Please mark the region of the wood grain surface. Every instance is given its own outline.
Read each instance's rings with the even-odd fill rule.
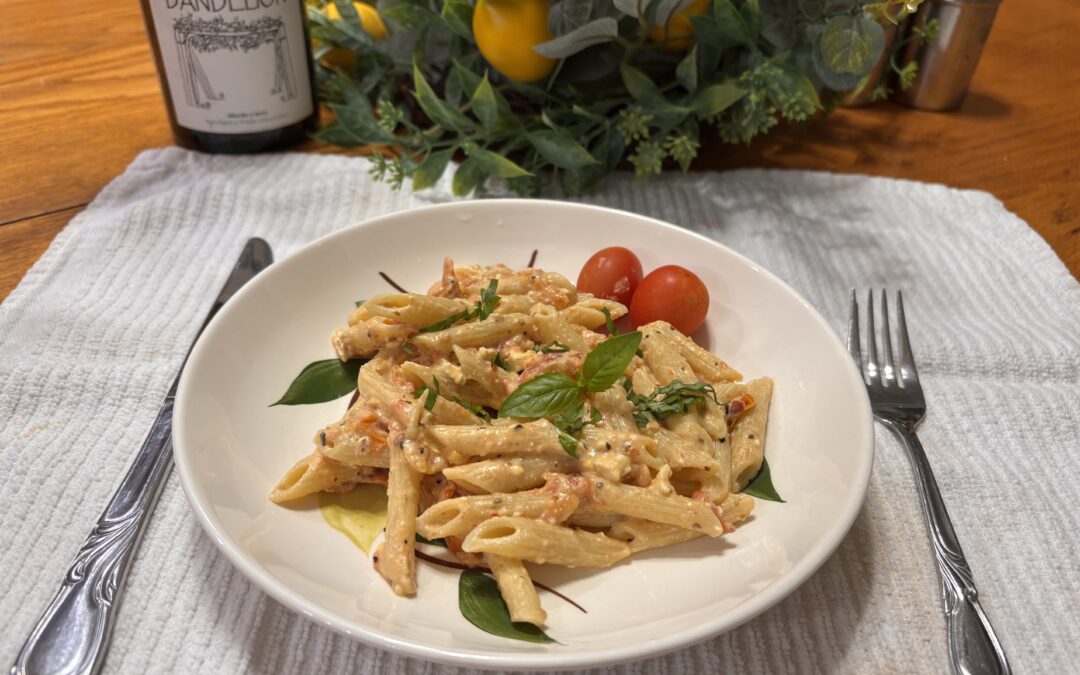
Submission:
[[[927,113],[884,102],[864,109],[842,110],[808,125],[782,128],[744,148],[707,142],[698,169],[722,169],[757,166],[855,172],[935,182],[992,192],[1048,240],[1075,276],[1080,272],[1080,2],[1068,0],[1003,2],[965,104],[954,113]],[[138,3],[44,3],[27,0],[5,0],[0,3],[0,227],[0,299],[6,297],[63,226],[141,151],[172,142]]]

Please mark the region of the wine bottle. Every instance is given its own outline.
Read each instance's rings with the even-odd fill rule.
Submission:
[[[304,139],[318,124],[304,2],[300,0],[141,0],[171,126],[178,146],[215,153],[249,153],[284,146]]]

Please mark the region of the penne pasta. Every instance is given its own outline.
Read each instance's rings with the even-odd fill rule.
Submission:
[[[522,517],[495,517],[485,521],[475,528],[465,539],[462,547],[469,552],[493,553],[542,564],[551,564],[573,567],[601,568],[611,566],[631,553],[628,545],[598,533],[592,533]]]
[[[611,567],[635,553],[729,532],[752,516],[755,499],[739,492],[761,469],[773,381],[764,377],[746,383],[734,368],[662,320],[642,326],[637,354],[624,346],[590,362],[591,354],[612,337],[604,333],[609,320],[627,315],[625,305],[579,292],[563,275],[532,268],[514,270],[504,265],[457,265],[447,257],[440,280],[424,294],[393,292],[370,296],[330,338],[339,359],[369,359],[359,370],[356,395],[344,415],[318,430],[308,454],[286,471],[269,495],[278,504],[317,493],[347,491],[367,482],[387,485],[386,534],[371,560],[397,596],[417,593],[415,537],[441,541],[462,565],[489,568],[513,621],[541,626],[548,620],[525,562],[589,568]],[[530,415],[518,419],[498,416],[500,412]],[[539,387],[521,385],[543,377]]]

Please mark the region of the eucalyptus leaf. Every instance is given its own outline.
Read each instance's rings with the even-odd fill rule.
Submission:
[[[545,57],[556,59],[566,58],[587,48],[595,45],[613,41],[618,35],[618,23],[614,18],[604,17],[585,24],[566,34],[535,46],[532,50]]]
[[[428,117],[433,121],[447,129],[458,131],[466,131],[474,126],[470,120],[456,108],[452,107],[438,97],[426,80],[418,64],[414,62],[413,71],[413,76],[416,98],[420,106]]]
[[[533,175],[512,161],[494,152],[470,144],[465,148],[469,158],[473,159],[486,174],[505,179]]]
[[[444,0],[440,16],[447,27],[454,33],[470,42],[474,40],[472,30],[473,6],[463,0]]]
[[[535,643],[551,643],[555,641],[534,625],[526,623],[515,623],[511,621],[508,607],[502,597],[495,580],[483,573],[476,570],[469,569],[462,572],[459,581],[459,609],[463,617],[479,629],[493,635]]]
[[[437,182],[444,172],[449,161],[453,154],[453,149],[430,153],[415,170],[412,176],[413,191],[417,191],[432,187]]]
[[[593,16],[595,5],[593,0],[561,0],[554,4],[548,14],[548,24],[549,32],[555,36],[565,35],[587,24]]]
[[[788,49],[797,42],[799,35],[799,9],[795,0],[763,0],[760,7],[762,19],[762,36],[778,49]]]
[[[293,381],[279,400],[270,405],[297,405],[321,403],[331,401],[356,391],[359,368],[367,361],[363,358],[344,362],[335,358],[309,363]]]
[[[758,473],[743,490],[742,493],[766,500],[784,503],[773,485],[771,478],[771,472],[767,461],[763,457],[761,467]]]
[[[819,36],[813,52],[815,71],[827,86],[838,91],[846,91],[856,86],[861,78],[872,69],[883,51],[885,39],[883,28],[876,22],[863,16],[842,15],[830,19]]]
[[[456,196],[467,196],[480,186],[488,174],[484,172],[479,163],[471,158],[466,158],[457,168],[454,174],[452,182],[452,193]]]
[[[527,133],[528,140],[544,159],[556,166],[566,169],[580,168],[592,164],[598,164],[597,160],[581,145],[568,135],[560,131],[549,128]]]
[[[703,117],[709,117],[719,114],[743,98],[747,92],[731,81],[712,85],[700,91],[694,100],[694,110]]]
[[[499,418],[525,418],[534,419],[554,415],[579,402],[582,396],[581,391],[576,381],[563,373],[552,372],[543,374],[520,385],[506,398],[499,411]]]
[[[587,355],[582,368],[581,385],[592,392],[600,392],[609,388],[624,375],[625,370],[633,358],[640,345],[642,335],[640,330],[610,338],[600,343]]]

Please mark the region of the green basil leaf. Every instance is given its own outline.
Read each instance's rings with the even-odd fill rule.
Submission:
[[[364,300],[359,300],[355,301],[355,303],[356,308],[358,308],[362,306],[366,301]]]
[[[459,609],[463,617],[479,629],[493,635],[535,643],[551,643],[555,641],[534,625],[526,623],[515,623],[511,621],[508,607],[502,597],[495,580],[483,573],[476,570],[464,570],[459,579]]]
[[[480,169],[487,174],[506,179],[525,176],[531,176],[532,174],[512,161],[494,152],[470,144],[465,148],[469,158],[475,160]]]
[[[499,411],[499,417],[538,418],[545,417],[559,413],[580,400],[582,395],[577,383],[570,377],[562,373],[553,372],[543,374],[522,384],[506,398]]]
[[[455,396],[453,401],[475,415],[486,421],[490,421],[490,414],[481,406],[477,405],[459,397]]]
[[[457,168],[454,174],[452,182],[452,191],[455,196],[466,196],[474,191],[484,180],[488,174],[484,172],[479,163],[471,158],[466,158]]]
[[[758,473],[743,490],[742,493],[766,500],[784,503],[784,501],[779,495],[773,485],[771,478],[771,473],[767,461],[763,458],[761,467]]]
[[[420,106],[431,120],[448,130],[457,131],[465,131],[474,127],[473,123],[462,113],[439,98],[424,77],[418,63],[414,63],[413,76],[415,91],[415,96]]]
[[[418,191],[432,187],[443,174],[453,153],[453,149],[429,153],[413,173],[412,180],[413,191]]]
[[[480,321],[488,318],[502,299],[497,293],[498,285],[498,278],[491,278],[486,288],[481,291],[479,300],[473,312]]]
[[[619,336],[620,332],[613,320],[610,310],[606,307],[602,307],[601,310],[604,316],[606,328],[610,336],[615,337]]]
[[[415,534],[415,539],[417,543],[427,544],[437,546],[444,548],[448,548],[447,544],[445,539],[439,538],[431,540],[425,538],[419,534]]]
[[[621,377],[634,356],[641,342],[642,335],[638,330],[630,333],[607,339],[596,346],[588,355],[584,361],[581,380],[582,386],[592,392],[600,392],[609,388]]]
[[[588,150],[571,137],[562,132],[551,129],[544,129],[527,133],[528,140],[544,159],[558,167],[568,169],[575,169],[599,163],[588,151]]]
[[[578,458],[577,450],[578,440],[564,431],[559,430],[559,441],[565,452],[575,458]]]
[[[331,401],[356,391],[359,368],[365,363],[367,359],[357,359],[343,362],[336,358],[313,362],[307,365],[293,381],[280,399],[271,405],[296,405],[320,403]]]

